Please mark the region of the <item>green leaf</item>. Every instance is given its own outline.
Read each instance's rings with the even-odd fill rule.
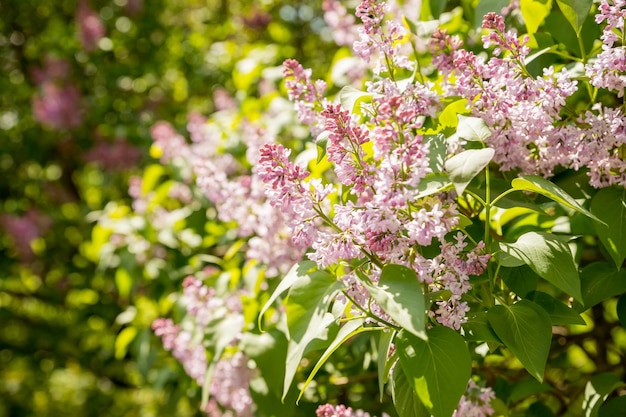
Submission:
[[[298,403],[304,393],[304,392],[319,370],[332,354],[345,342],[352,337],[360,333],[367,331],[380,330],[378,327],[363,327],[365,320],[363,319],[357,319],[346,322],[340,329],[335,338],[322,355],[310,373],[307,379],[300,390],[300,391],[297,401]]]
[[[466,150],[452,157],[445,162],[445,169],[448,171],[450,180],[452,181],[458,194],[461,195],[471,180],[483,170],[489,163],[493,157],[495,152],[493,148],[484,148],[482,149],[474,149]]]
[[[568,21],[579,36],[584,22],[588,16],[594,0],[557,0],[557,3],[563,14]]]
[[[611,399],[600,406],[598,417],[622,417],[626,416],[626,396],[620,396]]]
[[[587,309],[609,298],[622,294],[626,292],[626,270],[616,270],[609,262],[595,262],[584,267],[580,273],[584,309]]]
[[[579,325],[583,325],[587,324],[584,320],[574,309],[567,306],[565,304],[548,294],[540,291],[534,291],[528,294],[527,298],[539,305],[548,313],[552,325],[563,325],[568,324]]]
[[[392,397],[394,405],[399,417],[430,417],[430,413],[426,409],[420,400],[413,386],[409,381],[403,370],[398,366],[393,370],[392,385]]]
[[[413,270],[405,266],[389,264],[383,267],[380,279],[377,285],[363,282],[373,299],[395,320],[397,324],[418,337],[426,339],[426,335],[424,331],[426,310],[424,297],[422,289],[416,274]]]
[[[576,211],[602,223],[600,219],[580,205],[579,203],[563,190],[551,182],[541,177],[528,175],[514,179],[511,184],[513,188],[517,190],[534,192],[540,194]]]
[[[414,387],[421,402],[434,417],[447,417],[451,416],[462,396],[466,392],[467,383],[471,375],[471,359],[463,337],[453,330],[443,326],[438,326],[427,330],[428,341],[426,341],[404,331],[400,332],[396,338],[396,347],[400,361],[400,367],[406,375],[410,385]]]
[[[618,302],[616,308],[616,312],[619,320],[622,327],[626,328],[626,294],[623,294],[618,300]]]
[[[267,385],[269,390],[280,399],[282,393],[285,370],[284,366],[276,366],[276,358],[286,358],[288,343],[285,334],[276,329],[274,329],[269,332],[258,335],[247,332],[244,332],[241,337],[240,347],[249,359],[253,359]]]
[[[462,326],[464,330],[465,338],[467,341],[488,342],[500,344],[502,343],[491,326],[488,321],[486,312],[479,312],[468,319],[466,323]]]
[[[469,141],[479,141],[481,142],[491,136],[491,131],[483,119],[476,117],[466,116],[459,114],[458,119],[457,132],[452,136]]]
[[[520,6],[522,14],[527,30],[528,34],[534,34],[547,16],[549,15],[552,5],[552,0],[520,0]]]
[[[379,334],[378,351],[377,365],[378,367],[378,381],[380,398],[378,399],[382,402],[384,394],[384,386],[388,380],[388,373],[385,371],[387,367],[388,357],[390,346],[391,348],[392,341],[395,335],[395,331],[384,331]]]
[[[129,326],[124,328],[117,336],[115,340],[115,359],[119,360],[123,359],[127,352],[129,344],[134,340],[137,334],[137,328],[133,326]]]
[[[424,143],[428,144],[429,150],[429,166],[434,174],[439,174],[443,170],[445,158],[447,153],[447,148],[446,139],[443,134],[436,134],[434,135],[425,135],[423,139]]]
[[[594,226],[599,238],[609,253],[615,264],[618,269],[620,268],[626,258],[626,188],[620,187],[611,187],[600,190],[593,198],[591,204],[590,210],[599,220],[606,224],[594,223]]]
[[[467,108],[468,102],[466,98],[462,98],[457,100],[450,102],[442,111],[439,115],[438,119],[441,128],[454,127],[458,126],[458,115],[462,113],[466,113],[468,112]]]
[[[511,391],[508,400],[508,404],[515,403],[528,397],[532,395],[537,394],[543,392],[551,391],[554,389],[548,384],[539,382],[535,379],[527,378],[517,382],[511,387]]]
[[[581,287],[578,271],[571,252],[565,238],[546,233],[534,232],[527,232],[518,238],[515,243],[500,243],[500,248],[506,253],[526,263],[541,277],[545,279],[569,295],[582,302]]]
[[[279,296],[293,286],[295,282],[296,282],[308,273],[316,264],[312,261],[301,261],[293,266],[282,279],[268,300],[259,312],[258,323],[259,329],[262,329],[262,325],[261,320],[265,313],[273,304]]]
[[[531,375],[539,381],[543,381],[543,375],[550,347],[552,334],[549,316],[541,307],[529,300],[522,300],[511,306],[497,305],[488,310],[487,317],[489,322],[498,336],[509,350],[516,356]]]
[[[590,381],[586,384],[583,405],[583,417],[597,417],[598,415],[599,409],[610,393],[616,389],[625,385],[617,376],[611,373],[600,373],[591,377]]]
[[[539,279],[539,277],[528,265],[524,264],[520,266],[512,268],[505,268],[501,269],[501,275],[507,287],[520,297],[525,298],[527,294],[536,289]]]
[[[422,178],[418,186],[418,193],[416,197],[417,199],[442,192],[452,188],[452,185],[446,174],[441,173],[431,173]]]
[[[343,282],[339,281],[332,275],[323,271],[314,271],[301,276],[294,282],[289,291],[286,303],[286,312],[289,342],[288,347],[283,395],[283,400],[287,393],[308,344],[315,339],[326,339],[329,325],[335,321],[335,317],[327,311],[336,294],[344,287]]]
[[[331,133],[327,131],[322,131],[317,137],[315,141],[317,152],[317,158],[316,162],[319,164],[325,156],[327,152],[327,145],[330,134]]]
[[[338,95],[343,108],[351,113],[358,113],[360,109],[360,102],[371,102],[373,95],[372,93],[362,91],[355,88],[351,86],[346,86],[341,89]]]
[[[438,19],[445,9],[447,2],[447,0],[429,0],[431,12],[434,19]]]

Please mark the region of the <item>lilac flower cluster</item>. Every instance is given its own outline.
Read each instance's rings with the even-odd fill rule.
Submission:
[[[365,61],[374,63],[373,71],[377,74],[386,73],[393,77],[395,68],[414,69],[415,65],[402,51],[404,41],[410,34],[398,16],[385,20],[385,16],[390,9],[386,2],[375,0],[364,0],[357,6],[356,15],[363,23],[362,27],[358,27],[359,39],[353,43],[353,51]]]
[[[284,62],[284,68],[283,73],[288,94],[289,99],[293,101],[295,106],[299,120],[310,127],[312,136],[315,137],[323,130],[323,125],[318,115],[318,111],[324,103],[324,93],[326,89],[326,83],[321,80],[311,81],[312,70],[308,69],[304,69],[296,60],[289,59]]]
[[[286,224],[287,219],[279,207],[272,206],[267,200],[264,190],[264,184],[260,179],[259,166],[260,150],[261,144],[274,142],[274,133],[245,121],[241,126],[241,140],[247,147],[246,157],[248,162],[255,167],[255,172],[250,172],[248,168],[229,153],[220,151],[224,144],[222,126],[218,125],[219,120],[208,121],[203,117],[192,113],[187,126],[191,140],[191,144],[169,124],[165,122],[158,122],[151,130],[156,145],[161,151],[161,162],[178,164],[187,175],[187,180],[191,183],[194,177],[197,185],[216,208],[218,219],[224,222],[237,222],[237,236],[248,239],[245,256],[249,259],[254,259],[267,267],[267,276],[274,276],[289,269],[302,256],[304,245],[296,246],[292,245]],[[225,124],[230,120],[225,114]]]
[[[623,97],[626,86],[626,46],[623,41],[626,34],[624,23],[626,15],[626,1],[622,0],[612,0],[608,1],[603,1],[599,6],[598,13],[595,19],[596,23],[600,24],[606,22],[601,38],[602,42],[602,51],[592,63],[586,65],[585,70],[586,74],[590,79],[590,83],[596,87],[603,88],[616,92],[618,97]]]
[[[236,320],[230,320],[231,325],[243,327],[242,305],[239,297],[236,293],[226,297],[218,297],[214,289],[206,286],[199,280],[193,277],[187,277],[183,283],[184,291],[183,303],[187,312],[186,321],[176,326],[171,319],[158,318],[152,325],[155,334],[160,337],[166,350],[172,351],[173,356],[182,364],[188,375],[203,386],[208,366],[204,343],[204,329],[210,321],[219,316],[228,315]],[[249,390],[250,379],[254,376],[248,366],[248,361],[243,353],[237,352],[218,360],[212,378],[209,390],[212,399],[205,410],[210,417],[218,417],[230,415],[234,417],[252,417],[253,405]],[[231,343],[237,342],[235,337]],[[231,410],[223,413],[223,409]]]
[[[75,128],[81,125],[83,118],[81,107],[81,97],[78,89],[69,78],[70,70],[70,65],[68,61],[54,58],[45,57],[43,69],[35,69],[32,76],[39,87],[39,93],[32,98],[32,108],[35,119],[49,128],[57,130]]]
[[[270,204],[279,207],[286,219],[296,245],[311,248],[307,256],[323,268],[349,261],[363,258],[370,261],[364,271],[372,282],[378,282],[380,266],[390,262],[414,268],[421,282],[435,290],[447,289],[454,295],[448,300],[440,302],[433,315],[440,322],[458,330],[464,321],[468,306],[460,300],[471,287],[468,281],[470,275],[480,275],[486,266],[488,258],[481,245],[464,252],[464,234],[459,234],[457,245],[447,244],[445,236],[457,226],[458,214],[451,195],[443,194],[420,197],[418,188],[422,179],[431,172],[428,142],[417,132],[425,117],[433,115],[439,103],[435,94],[426,86],[416,82],[402,90],[394,83],[387,80],[370,84],[368,92],[372,94],[372,102],[365,116],[358,116],[335,104],[326,104],[319,114],[324,119],[327,158],[334,166],[334,180],[355,199],[333,204],[333,187],[308,178],[308,172],[288,160],[290,151],[279,145],[271,144],[263,146],[256,172],[264,183]],[[341,278],[349,287],[346,293],[362,308],[367,308],[386,321],[386,313],[371,301],[357,274],[349,272]],[[420,254],[419,246],[430,246],[435,241],[439,241],[442,256],[433,262]],[[301,83],[310,84],[310,78],[301,78]],[[298,67],[290,60],[290,67]]]
[[[370,417],[370,414],[362,410],[354,410],[350,407],[346,407],[345,405],[338,405],[324,404],[326,405],[321,405],[317,408],[316,413],[316,417]],[[383,417],[388,416],[385,414],[383,414]]]
[[[87,0],[79,0],[78,3],[76,15],[76,21],[78,28],[78,35],[84,49],[90,52],[95,50],[101,38],[105,37],[106,30],[97,12],[91,8]]]
[[[493,399],[495,399],[495,394],[492,388],[479,386],[474,380],[470,380],[468,386],[466,394],[462,397],[456,409],[453,414],[453,417],[484,417],[491,416],[494,411],[490,404]]]
[[[590,184],[599,187],[626,183],[626,170],[618,151],[624,143],[623,130],[623,112],[618,109],[607,109],[597,104],[577,120],[572,121],[563,116],[567,98],[577,91],[577,82],[565,68],[558,72],[551,67],[545,69],[542,76],[532,77],[525,68],[525,60],[530,50],[526,45],[527,37],[520,41],[514,31],[505,31],[504,19],[493,12],[484,17],[483,28],[489,32],[483,38],[485,47],[496,46],[489,60],[462,49],[462,41],[439,30],[434,36],[431,45],[434,55],[433,62],[445,79],[445,95],[465,97],[472,115],[483,119],[491,129],[493,134],[484,141],[495,150],[494,160],[503,171],[517,170],[525,174],[538,174],[549,177],[559,168],[589,169]],[[607,19],[607,30],[603,36],[604,50],[593,64],[586,66],[592,85],[607,87],[611,84],[616,91],[623,92],[624,70],[623,57],[620,65],[619,54],[625,54],[622,46],[614,47],[616,28],[623,27],[623,2],[614,3],[603,2],[596,19],[599,23]],[[610,56],[611,63],[604,62]]]

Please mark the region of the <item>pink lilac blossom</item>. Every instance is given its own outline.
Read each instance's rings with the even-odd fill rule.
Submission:
[[[374,61],[373,73],[378,74],[387,72],[393,76],[394,68],[414,69],[414,63],[408,59],[406,54],[401,53],[404,39],[411,35],[400,20],[385,20],[385,16],[390,8],[385,2],[374,0],[363,0],[356,9],[356,15],[363,22],[363,26],[358,28],[359,38],[353,45],[354,52],[366,62]]]
[[[370,414],[362,410],[354,410],[350,407],[346,407],[345,405],[337,405],[325,404],[318,407],[316,411],[316,417],[370,417]],[[383,417],[387,415],[384,413]]]
[[[596,87],[606,89],[617,92],[617,97],[623,97],[626,86],[626,45],[619,44],[621,38],[622,42],[626,33],[624,22],[626,15],[626,1],[622,0],[603,0],[600,5],[595,20],[598,24],[606,22],[601,38],[602,42],[602,52],[590,63],[585,66],[586,75],[590,78],[590,83]]]
[[[90,6],[87,0],[79,0],[76,15],[76,20],[78,27],[78,35],[84,49],[90,52],[95,50],[100,40],[105,36],[106,30],[98,14]]]
[[[469,279],[471,275],[481,275],[485,269],[490,258],[490,254],[484,254],[484,245],[481,241],[474,249],[464,253],[464,249],[467,245],[464,234],[459,231],[455,237],[456,243],[444,242],[441,246],[441,253],[431,261],[430,275],[427,279],[432,291],[446,290],[450,291],[450,298],[436,302],[437,308],[432,314],[440,324],[458,330],[467,321],[466,314],[469,310],[469,306],[461,297],[471,289]]]
[[[234,417],[253,417],[253,401],[249,389],[249,384],[253,375],[252,371],[248,368],[246,356],[241,352],[237,352],[229,358],[220,360],[217,364],[213,375],[213,379],[210,389],[210,396],[222,407],[234,412]],[[207,411],[208,417],[220,417],[226,415],[212,407]]]
[[[569,125],[563,128],[563,135],[568,138],[566,151],[572,168],[577,170],[583,167],[589,167],[588,174],[590,178],[590,183],[593,187],[600,188],[615,185],[626,187],[626,160],[619,152],[626,147],[626,118],[622,110],[604,107],[600,104],[596,104],[591,111],[588,111],[577,120],[577,125]]]
[[[204,384],[204,379],[207,367],[206,354],[205,350],[202,344],[197,342],[192,342],[193,337],[189,331],[183,330],[170,319],[159,318],[152,323],[152,327],[156,335],[161,337],[163,345],[166,350],[171,351],[173,356],[182,364],[186,373],[200,385]]]
[[[577,85],[565,69],[557,73],[551,67],[544,70],[544,75],[534,78],[528,75],[523,64],[525,58],[529,51],[524,41],[519,42],[513,32],[504,32],[504,19],[492,13],[485,16],[484,27],[490,31],[484,38],[485,43],[497,45],[496,53],[499,49],[508,53],[502,58],[492,57],[488,62],[470,52],[460,49],[461,42],[439,31],[435,36],[432,45],[438,58],[434,61],[446,79],[446,95],[459,95],[467,99],[473,116],[482,118],[492,130],[492,135],[484,141],[496,151],[494,159],[503,171],[518,169],[524,174],[537,173],[549,177],[557,167],[567,164],[567,155],[562,152],[563,136],[560,130],[561,112],[565,106],[566,99],[576,91]]]
[[[312,136],[315,138],[323,131],[323,123],[320,119],[317,110],[326,103],[323,96],[326,89],[326,83],[321,80],[312,81],[311,77],[312,73],[311,69],[304,69],[295,59],[288,59],[283,64],[284,68],[283,73],[285,79],[285,83],[288,93],[289,99],[293,101],[299,120],[310,127]]]
[[[203,336],[202,332],[214,318],[227,315],[231,317],[230,325],[241,326],[239,330],[243,329],[242,303],[240,298],[236,293],[225,297],[217,297],[215,289],[206,286],[197,278],[190,276],[183,281],[184,290],[183,295],[188,320],[185,325],[192,324],[191,328],[175,325],[171,319],[156,319],[152,326],[156,335],[162,338],[162,342],[166,350],[170,350],[175,358],[179,360],[188,374],[201,385],[205,382],[207,364],[205,348],[201,341]],[[243,353],[237,352],[232,355],[220,359],[216,365],[209,389],[210,395],[219,406],[213,403],[206,410],[209,416],[222,416],[217,412],[224,408],[233,411],[235,417],[252,417],[253,403],[249,390],[249,382],[253,375],[247,364],[248,360]],[[230,343],[236,342],[237,337]]]
[[[324,12],[324,19],[326,23],[332,30],[333,38],[338,46],[351,46],[358,38],[357,24],[356,24],[354,15],[348,13],[346,8],[338,0],[324,0],[322,5]]]
[[[490,405],[491,401],[495,399],[495,393],[491,388],[479,386],[475,381],[470,379],[468,385],[466,394],[464,394],[452,416],[455,417],[486,417],[490,416],[494,413],[494,409]]]

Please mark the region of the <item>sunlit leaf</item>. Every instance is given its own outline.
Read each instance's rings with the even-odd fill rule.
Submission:
[[[427,330],[428,341],[424,340],[404,331],[399,333],[396,339],[396,347],[400,361],[400,369],[404,371],[409,382],[414,388],[422,404],[435,417],[449,417],[457,406],[460,399],[465,392],[471,372],[471,359],[464,339],[455,331],[447,327],[439,326]]]
[[[424,331],[426,310],[423,291],[415,272],[407,267],[400,265],[395,265],[391,264],[384,267],[378,284],[373,284],[363,283],[374,300],[395,320],[397,324],[418,337],[427,338]]]
[[[511,183],[512,187],[517,190],[534,192],[540,194],[576,211],[602,223],[602,221],[589,211],[583,207],[573,198],[563,190],[553,183],[541,177],[528,175],[514,179]]]
[[[452,157],[445,162],[445,167],[453,184],[458,194],[461,195],[471,180],[479,174],[491,161],[495,153],[494,149],[490,148],[484,148],[482,149],[474,149],[466,150]]]
[[[594,0],[557,0],[557,3],[563,14],[568,21],[579,36],[584,22],[588,16]]]
[[[615,186],[601,189],[592,199],[590,210],[604,224],[594,222],[595,229],[602,243],[609,253],[617,268],[620,268],[626,258],[626,188]]]
[[[545,279],[569,295],[582,302],[581,287],[578,270],[567,242],[567,238],[561,237],[546,233],[534,232],[524,233],[515,243],[500,242],[500,247],[504,252],[522,261],[532,268],[539,276]]]

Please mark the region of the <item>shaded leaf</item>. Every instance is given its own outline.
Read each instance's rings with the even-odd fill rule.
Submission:
[[[541,307],[529,300],[522,300],[511,306],[497,305],[488,310],[487,317],[489,322],[497,335],[508,349],[516,356],[531,375],[539,381],[543,381],[543,375],[550,347],[552,334],[549,316]]]
[[[421,402],[415,390],[402,369],[398,366],[393,370],[392,381],[392,397],[394,405],[399,417],[430,417],[430,414]]]
[[[616,389],[625,385],[615,374],[609,373],[601,373],[592,376],[589,382],[586,384],[585,389],[583,405],[583,417],[597,417],[600,407],[610,393]]]
[[[626,258],[626,188],[620,187],[609,187],[601,190],[593,197],[590,209],[593,214],[601,221],[606,224],[593,222],[595,229],[602,243],[609,253],[617,268],[620,268]]]
[[[295,264],[281,280],[275,290],[259,312],[258,323],[260,329],[262,329],[261,320],[265,313],[273,304],[280,295],[286,291],[299,279],[308,273],[316,264],[312,261],[306,260]]]
[[[612,265],[607,262],[595,262],[583,268],[580,275],[581,280],[583,303],[585,310],[607,299],[626,292],[626,270],[616,270]]]
[[[404,331],[400,332],[396,338],[396,348],[400,361],[400,367],[406,375],[409,382],[414,388],[422,404],[435,417],[447,417],[451,416],[466,389],[471,373],[471,359],[463,337],[450,328],[439,326],[427,330],[428,340],[426,341]]]
[[[545,310],[548,314],[552,325],[563,325],[567,324],[580,325],[584,325],[586,324],[584,320],[576,311],[550,295],[540,291],[533,291],[526,296]]]
[[[487,342],[496,343],[502,343],[491,326],[488,321],[486,312],[479,312],[468,319],[466,323],[462,326],[464,330],[464,336],[467,341]]]
[[[304,393],[304,392],[319,370],[332,354],[345,342],[352,337],[360,333],[367,331],[380,330],[380,328],[374,327],[363,327],[365,320],[363,319],[357,319],[346,322],[340,329],[334,339],[319,359],[300,390],[300,391],[297,401],[299,401]]]
[[[308,344],[315,339],[326,339],[329,325],[335,321],[335,317],[328,311],[330,305],[336,295],[344,286],[343,282],[339,281],[332,275],[323,271],[314,271],[301,276],[294,282],[289,291],[286,303],[286,312],[289,342],[288,347],[285,377],[283,392],[283,399],[287,393],[302,357]]]

